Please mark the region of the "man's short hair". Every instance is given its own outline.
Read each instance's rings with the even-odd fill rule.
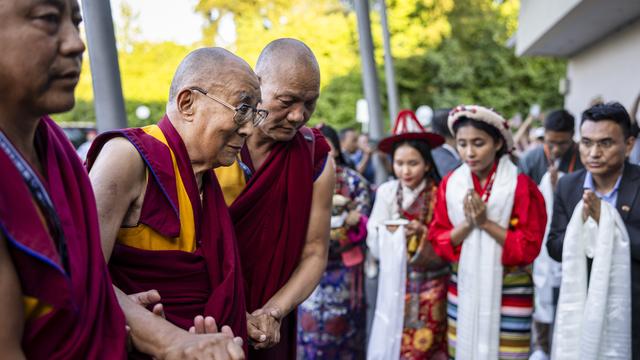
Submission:
[[[631,122],[629,114],[622,104],[616,102],[611,102],[603,104],[597,104],[584,111],[582,114],[581,124],[587,121],[612,121],[621,126],[625,139],[632,135]]]
[[[448,126],[448,116],[451,109],[437,109],[434,114],[432,121],[432,130],[433,132],[446,138],[450,138],[453,137]]]
[[[544,121],[544,126],[545,130],[551,131],[562,132],[569,132],[573,133],[575,130],[575,119],[573,115],[564,109],[559,109],[561,110],[556,110],[548,114]]]
[[[357,131],[353,128],[349,127],[345,128],[344,128],[339,131],[339,135],[340,141],[343,141],[346,137],[346,135],[350,132],[355,132]]]

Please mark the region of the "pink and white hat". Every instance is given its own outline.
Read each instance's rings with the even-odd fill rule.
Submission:
[[[513,136],[509,128],[508,122],[499,114],[492,109],[477,105],[459,105],[450,111],[448,118],[448,126],[452,134],[454,134],[453,127],[456,122],[462,117],[470,118],[471,119],[484,122],[496,128],[505,140],[506,149],[510,152],[514,149],[514,143]]]

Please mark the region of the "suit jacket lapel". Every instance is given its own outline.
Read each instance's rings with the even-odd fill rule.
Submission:
[[[638,185],[638,180],[640,177],[640,171],[634,166],[626,162],[623,174],[620,184],[616,206],[624,221],[627,221],[632,209],[633,204],[635,203],[635,199],[638,193],[639,186]]]
[[[575,208],[582,198],[583,197],[584,189],[583,185],[585,180],[586,174],[586,170],[582,169],[579,172],[578,178],[575,185],[571,190],[568,196],[569,204],[571,205],[571,209],[575,209]],[[569,218],[570,218],[572,214],[569,214]]]

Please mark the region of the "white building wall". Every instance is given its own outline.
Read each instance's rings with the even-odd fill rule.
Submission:
[[[640,93],[640,20],[636,20],[634,23],[609,36],[581,52],[570,58],[568,63],[567,76],[569,80],[569,92],[565,98],[565,108],[574,114],[577,119],[595,97],[600,97],[605,101],[619,101],[630,111],[633,102]]]
[[[520,55],[526,50],[533,46],[539,40],[555,25],[559,22],[572,10],[585,0],[521,0],[520,7],[518,32],[517,30],[516,54]]]

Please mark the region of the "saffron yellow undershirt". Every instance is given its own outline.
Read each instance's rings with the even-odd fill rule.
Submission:
[[[145,250],[178,250],[188,252],[194,252],[196,248],[195,227],[195,223],[192,205],[179,171],[176,158],[174,152],[169,148],[171,155],[176,182],[180,222],[180,233],[179,237],[175,238],[166,237],[160,234],[150,227],[144,224],[139,224],[135,227],[121,228],[118,233],[117,238],[118,243],[132,247]],[[151,125],[146,127],[142,128],[147,134],[152,136],[164,144],[169,147],[166,139],[160,128],[156,125]]]

